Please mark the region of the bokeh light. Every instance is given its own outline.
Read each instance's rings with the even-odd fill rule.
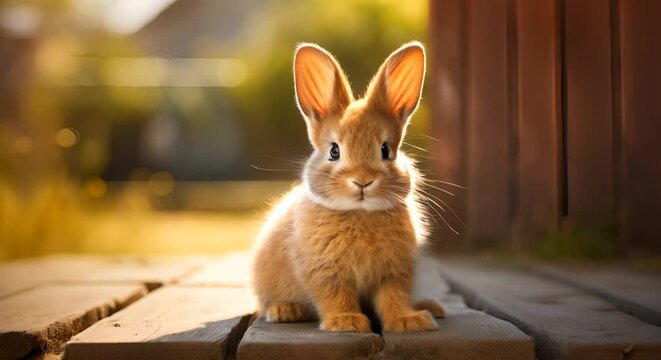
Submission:
[[[55,135],[55,141],[60,147],[64,148],[68,148],[72,147],[77,144],[78,140],[78,134],[76,130],[72,128],[64,128],[57,131]]]

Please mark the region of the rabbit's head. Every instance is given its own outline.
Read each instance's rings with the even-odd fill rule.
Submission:
[[[423,46],[416,41],[404,45],[388,57],[372,80],[364,97],[358,100],[354,99],[348,80],[335,58],[328,52],[315,44],[301,44],[297,49],[294,61],[295,88],[298,105],[307,125],[308,137],[315,150],[305,165],[303,178],[314,200],[327,207],[339,210],[386,210],[405,203],[415,184],[416,176],[412,162],[399,150],[409,120],[418,105],[425,72],[425,55]]]

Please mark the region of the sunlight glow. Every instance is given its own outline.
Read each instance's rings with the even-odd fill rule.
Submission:
[[[104,25],[110,31],[120,34],[130,34],[139,30],[156,17],[162,11],[176,0],[116,0],[112,6],[108,10],[104,17]]]
[[[97,62],[102,67],[102,85],[122,87],[160,87],[164,86],[205,87],[235,87],[241,85],[247,77],[248,69],[244,62],[238,59],[228,58],[170,58],[148,57],[121,58],[102,59],[94,58],[89,60]]]

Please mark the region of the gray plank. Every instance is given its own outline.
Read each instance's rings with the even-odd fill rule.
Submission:
[[[655,274],[643,272],[620,266],[616,267],[610,266],[606,267],[602,266],[593,267],[579,266],[563,266],[543,265],[535,269],[545,275],[590,292],[607,299],[620,309],[654,325],[661,326],[661,274]]]
[[[194,271],[177,282],[180,285],[203,286],[245,286],[249,283],[250,273],[250,266],[252,263],[252,253],[248,251],[243,252],[235,252],[212,261],[198,269]]]
[[[75,278],[75,281],[104,282],[110,283],[117,282],[138,282],[146,284],[151,290],[164,284],[168,284],[173,282],[206,264],[210,261],[210,257],[190,256],[150,256],[146,257],[138,256],[114,256],[98,258],[99,266],[94,270]],[[62,261],[67,262],[72,260],[74,261],[80,256],[61,256]]]
[[[89,257],[85,258],[81,258],[75,261],[62,261],[55,257],[41,257],[2,263],[0,263],[0,298],[2,298],[34,287],[38,285],[61,280],[74,279],[98,267],[98,261]]]
[[[61,345],[73,335],[81,331],[100,319],[131,303],[145,294],[147,290],[141,285],[105,285],[101,286],[93,285],[76,286],[70,285],[49,285],[35,288],[0,300],[0,359],[15,359],[25,356],[35,349],[41,349],[48,353],[58,353]]]
[[[42,284],[57,283],[145,283],[151,290],[163,284],[172,282],[209,262],[211,258],[195,256],[187,257],[153,257],[131,256],[102,256],[80,255],[53,255],[4,263],[0,263],[0,298],[8,296],[34,287]]]
[[[541,359],[661,359],[661,328],[646,323],[630,315],[620,311],[607,301],[559,282],[531,274],[523,268],[516,268],[500,263],[474,259],[445,258],[441,263],[441,272],[455,290],[464,295],[471,307],[482,309],[517,326],[526,333],[535,338],[537,356]]]
[[[531,338],[509,323],[482,312],[468,309],[459,295],[449,293],[447,285],[441,277],[437,262],[428,258],[423,258],[418,263],[414,296],[419,299],[438,299],[446,309],[445,319],[436,319],[441,330],[428,332],[400,334],[396,333],[370,334],[331,333],[318,330],[318,323],[273,324],[258,320],[250,326],[239,346],[238,358],[246,360],[267,358],[272,359],[367,359],[477,359],[482,358],[512,360],[534,358],[534,345]]]
[[[440,274],[438,261],[422,256],[417,262],[414,296],[418,298],[429,298],[439,300],[446,312],[444,319],[437,319],[440,331],[402,334],[383,332],[385,343],[381,356],[387,359],[446,359],[450,360],[475,359],[501,359],[506,360],[531,359],[535,357],[533,340],[522,332],[514,325],[480,311],[468,308],[460,295],[449,293],[449,287]]]
[[[203,288],[167,286],[153,292],[140,301],[108,318],[104,319],[73,338],[65,346],[63,360],[82,359],[187,359],[224,359],[234,352],[236,345],[247,325],[255,308],[245,289],[239,288]]]
[[[365,359],[374,358],[383,347],[383,339],[378,334],[340,333],[325,332],[318,329],[318,323],[267,323],[260,319],[250,325],[239,345],[237,355],[238,360],[277,359],[301,360],[312,359],[318,360],[345,359]]]

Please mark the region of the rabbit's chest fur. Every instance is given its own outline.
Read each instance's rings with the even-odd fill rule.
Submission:
[[[292,248],[293,262],[297,268],[299,275],[315,278],[327,282],[329,278],[347,284],[351,284],[362,294],[368,293],[383,280],[410,272],[416,244],[416,235],[409,216],[402,216],[401,212],[408,212],[407,207],[395,208],[385,211],[338,211],[326,208],[315,203],[304,197],[298,204],[292,224]]]

